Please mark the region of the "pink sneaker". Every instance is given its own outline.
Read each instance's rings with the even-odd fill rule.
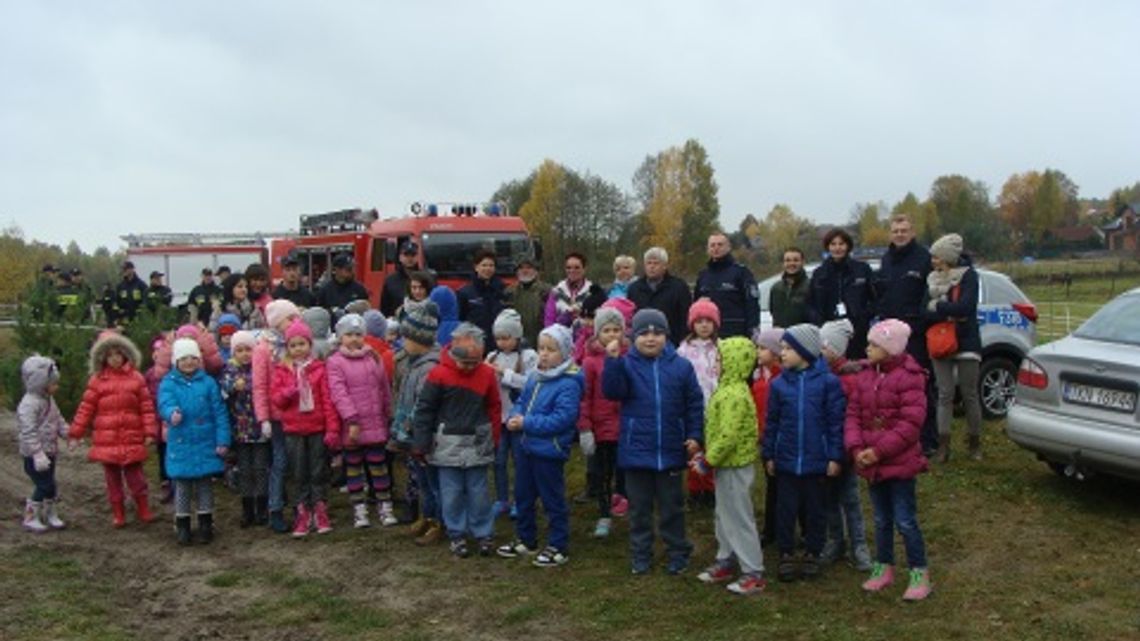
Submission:
[[[292,530],[292,536],[295,538],[301,538],[308,535],[311,515],[308,509],[303,503],[297,506],[295,519]]]
[[[890,585],[893,581],[893,566],[875,562],[872,568],[872,572],[870,578],[861,585],[863,589],[870,592],[878,592]]]
[[[615,517],[625,517],[628,513],[629,505],[628,500],[623,496],[616,493],[612,495],[611,502],[611,514]]]
[[[907,589],[902,597],[904,601],[920,601],[929,596],[933,588],[930,578],[929,569],[925,568],[912,568],[909,573],[909,584]]]
[[[331,522],[328,513],[326,502],[322,501],[316,503],[314,510],[314,518],[316,527],[318,534],[326,534],[332,531]]]

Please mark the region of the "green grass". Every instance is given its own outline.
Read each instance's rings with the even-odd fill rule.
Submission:
[[[118,605],[106,598],[113,585],[106,577],[99,577],[62,551],[28,545],[0,548],[0,619],[0,637],[8,640],[49,641],[70,639],[97,641],[127,638],[127,633],[119,624]]]

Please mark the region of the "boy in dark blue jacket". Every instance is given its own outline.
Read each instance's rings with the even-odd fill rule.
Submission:
[[[826,525],[824,512],[825,476],[838,476],[843,455],[843,429],[846,401],[840,381],[829,369],[825,360],[820,358],[821,342],[818,327],[801,323],[788,329],[783,335],[781,359],[783,370],[780,376],[772,381],[769,394],[767,422],[762,445],[762,454],[768,475],[777,477],[777,532],[780,557],[777,574],[780,581],[793,581],[796,576],[794,527],[801,509],[806,513],[805,539],[807,554],[801,569],[804,578],[813,578],[819,574],[819,556],[823,548]]]
[[[646,574],[650,571],[654,540],[653,515],[655,503],[658,511],[658,526],[668,554],[667,569],[668,574],[680,574],[687,568],[693,545],[685,537],[683,475],[688,458],[700,450],[704,417],[703,395],[691,364],[677,353],[668,340],[669,326],[665,316],[658,310],[642,309],[631,320],[635,347],[624,357],[620,357],[620,340],[608,344],[602,380],[603,393],[609,400],[622,402],[617,466],[624,472],[629,504],[632,569],[634,574]]]

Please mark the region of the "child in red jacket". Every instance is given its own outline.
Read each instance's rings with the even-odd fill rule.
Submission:
[[[287,476],[291,484],[289,495],[295,500],[296,511],[292,533],[296,538],[305,537],[313,526],[321,535],[332,531],[327,505],[330,476],[326,460],[326,444],[331,444],[339,436],[340,422],[329,393],[325,364],[312,356],[313,341],[311,329],[299,318],[285,330],[286,350],[282,360],[275,365],[271,385],[272,401],[279,411],[284,433],[288,464]]]
[[[758,442],[762,441],[766,422],[769,390],[771,383],[780,373],[780,345],[785,329],[778,327],[774,327],[767,330],[759,331],[754,334],[753,340],[757,347],[757,364],[756,377],[751,386],[751,390],[757,411],[758,433]],[[764,525],[762,533],[762,543],[765,547],[775,542],[776,536],[777,482],[775,477],[766,476],[765,491]]]
[[[142,465],[148,454],[147,449],[155,440],[157,433],[155,405],[144,378],[138,370],[141,359],[140,351],[128,338],[112,331],[104,331],[90,350],[90,368],[92,373],[68,435],[71,440],[82,439],[92,425],[92,445],[88,455],[89,460],[103,464],[106,489],[113,516],[112,527],[123,527],[125,520],[123,485],[124,479],[134,499],[139,520],[150,523],[155,518],[147,503],[148,488]]]
[[[625,337],[625,317],[618,308],[604,305],[596,311],[594,322],[595,331],[584,347],[583,367],[585,382],[585,388],[582,396],[577,427],[584,434],[589,433],[595,442],[594,458],[597,469],[592,478],[599,508],[599,516],[594,533],[594,537],[605,538],[611,533],[613,509],[626,503],[624,485],[621,472],[617,468],[617,451],[619,438],[621,403],[606,399],[603,394],[601,382],[606,354],[606,345],[614,341],[620,341],[620,352],[623,356],[628,350],[629,342]]]
[[[859,373],[847,407],[844,434],[845,448],[859,475],[868,479],[875,524],[876,559],[871,576],[863,585],[864,590],[877,593],[893,582],[894,532],[896,525],[903,538],[910,570],[908,587],[903,596],[904,600],[914,601],[926,598],[932,590],[923,537],[917,521],[916,476],[928,468],[918,439],[926,414],[926,373],[905,350],[910,333],[909,325],[894,319],[887,319],[877,324],[869,331],[867,352],[870,366]]]

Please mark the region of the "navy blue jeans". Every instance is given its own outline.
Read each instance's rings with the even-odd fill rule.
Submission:
[[[37,503],[46,499],[53,500],[57,497],[57,488],[55,478],[55,471],[56,461],[54,457],[48,458],[51,462],[49,469],[45,471],[41,472],[35,470],[34,461],[33,457],[24,457],[24,469],[26,473],[33,482],[34,486],[34,490],[31,499]]]
[[[823,548],[826,528],[826,520],[824,509],[826,486],[826,477],[821,475],[799,476],[777,472],[777,530],[778,548],[782,556],[794,554],[795,548],[795,526],[801,514],[804,515],[804,533],[806,552],[812,556],[819,556]]]
[[[923,537],[917,521],[916,484],[915,478],[905,480],[888,480],[870,484],[869,489],[873,508],[877,562],[889,565],[894,565],[894,531],[896,526],[903,539],[909,568],[927,568],[927,561]]]
[[[540,499],[548,522],[548,545],[565,554],[569,554],[569,510],[565,495],[564,461],[536,457],[528,454],[520,447],[515,450],[515,498],[517,510],[516,533],[519,539],[529,547],[537,547],[536,501]]]

